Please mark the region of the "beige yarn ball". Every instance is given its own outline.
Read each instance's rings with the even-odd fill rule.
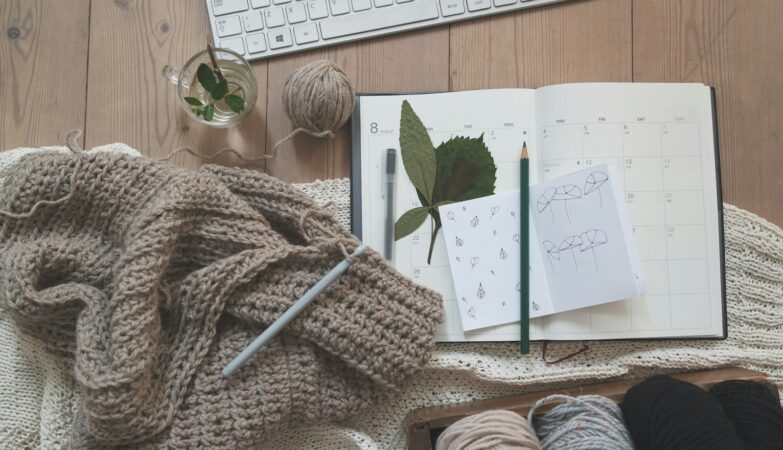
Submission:
[[[449,426],[439,437],[436,444],[436,450],[541,450],[538,439],[525,418],[512,411],[502,410],[491,410],[466,417]]]
[[[327,60],[319,60],[310,63],[291,73],[285,83],[282,95],[283,104],[287,113],[297,128],[288,136],[279,142],[276,147],[295,134],[301,131],[305,132],[316,137],[334,137],[335,132],[347,122],[353,112],[355,100],[354,95],[354,88],[347,74],[336,64]]]

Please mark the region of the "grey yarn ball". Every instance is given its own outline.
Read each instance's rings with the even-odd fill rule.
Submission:
[[[319,137],[333,137],[335,132],[346,123],[352,113],[354,106],[354,87],[345,72],[335,63],[325,60],[319,60],[310,63],[298,69],[291,74],[286,81],[283,90],[282,99],[286,111],[296,127],[309,134]]]

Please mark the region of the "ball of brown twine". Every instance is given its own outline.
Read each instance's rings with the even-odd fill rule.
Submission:
[[[296,127],[290,134],[276,143],[275,149],[299,132],[304,132],[316,137],[334,137],[337,130],[345,124],[351,115],[354,107],[354,88],[346,73],[336,63],[326,60],[319,60],[310,63],[291,73],[285,83],[282,96],[283,104],[288,115]]]
[[[538,439],[525,418],[514,412],[505,410],[491,410],[466,417],[449,426],[438,438],[436,450],[541,450]]]

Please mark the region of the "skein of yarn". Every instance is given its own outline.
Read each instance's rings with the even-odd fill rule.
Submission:
[[[449,426],[440,436],[437,441],[436,450],[541,450],[538,440],[525,419],[515,412],[503,410],[491,410],[466,417]]]
[[[556,394],[545,397],[537,401],[529,412],[528,420],[540,441],[542,449],[595,450],[632,450],[634,445],[623,421],[622,413],[619,406],[608,398],[597,395],[588,395],[577,397]],[[555,401],[563,402],[543,416],[534,418],[535,411],[544,405]]]
[[[336,64],[327,60],[317,60],[306,65],[291,73],[287,79],[283,88],[282,99],[286,112],[296,127],[291,133],[275,144],[274,150],[299,132],[304,132],[316,137],[328,137],[333,138],[336,131],[346,123],[353,111],[355,100],[354,96],[355,92],[352,84],[346,73]]]
[[[783,411],[779,402],[766,386],[755,382],[740,380],[730,380],[718,384],[712,387],[709,392],[720,402],[726,415],[733,423],[737,433],[748,449],[761,450],[783,450]]]
[[[740,450],[746,448],[734,430],[734,426],[724,412],[722,406],[716,398],[695,385],[665,376],[654,376],[633,387],[627,392],[621,406],[625,421],[637,449],[673,450],[678,449],[701,450]]]

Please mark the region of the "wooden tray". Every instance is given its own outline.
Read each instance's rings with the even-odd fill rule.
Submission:
[[[574,396],[592,394],[605,396],[616,402],[621,402],[627,390],[648,377],[640,378],[561,389],[454,404],[429,407],[417,409],[408,414],[405,421],[407,436],[407,445],[409,450],[432,450],[439,435],[445,428],[462,418],[483,411],[495,409],[513,410],[526,418],[530,408],[539,399],[551,394],[564,394]],[[693,372],[671,375],[674,378],[692,383],[704,389],[708,389],[717,383],[727,380],[747,380],[766,384],[777,399],[778,393],[776,386],[768,382],[765,374],[740,368],[725,368],[712,370]],[[554,404],[544,406],[539,410],[543,413],[555,406]]]

